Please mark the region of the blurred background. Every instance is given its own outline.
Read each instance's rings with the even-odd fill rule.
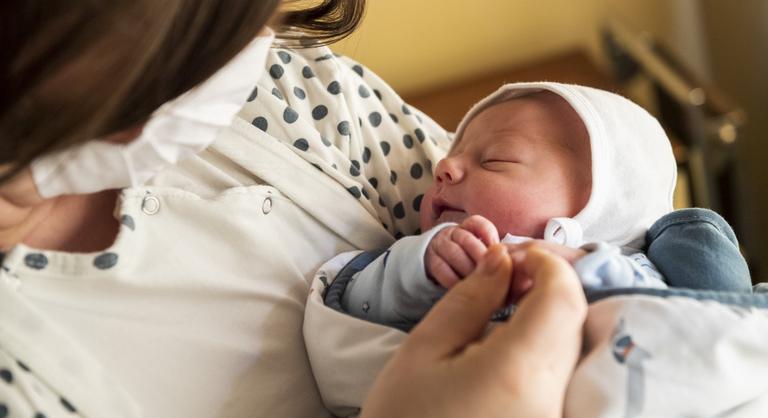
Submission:
[[[768,280],[768,186],[768,117],[768,80],[768,1],[760,0],[420,0],[369,0],[364,23],[353,36],[334,46],[335,52],[353,57],[379,74],[405,99],[451,131],[471,105],[506,82],[547,80],[583,84],[618,92],[643,105],[660,119],[672,140],[680,175],[675,201],[678,207],[696,206],[716,209],[734,226],[756,282]]]

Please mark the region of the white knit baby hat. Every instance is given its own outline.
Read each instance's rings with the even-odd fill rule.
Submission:
[[[565,99],[580,117],[587,129],[591,145],[591,157],[592,191],[587,204],[573,219],[580,225],[585,243],[601,241],[620,246],[638,250],[643,249],[645,232],[655,221],[673,209],[672,201],[676,178],[676,164],[669,139],[656,119],[640,106],[617,94],[588,87],[549,82],[507,84],[473,106],[458,126],[455,137],[455,143],[459,141],[468,123],[481,111],[490,106],[519,97],[543,91],[550,91]]]

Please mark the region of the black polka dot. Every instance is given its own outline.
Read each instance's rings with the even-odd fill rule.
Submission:
[[[380,146],[384,155],[387,156],[389,153],[391,149],[391,148],[390,144],[386,141],[382,141],[381,143],[380,141]]]
[[[267,120],[263,117],[256,117],[252,122],[253,125],[261,130],[266,132],[267,128],[268,128],[268,124]]]
[[[368,116],[369,121],[373,127],[377,127],[381,124],[382,120],[382,115],[378,112],[373,112]]]
[[[127,227],[131,230],[135,230],[135,223],[133,218],[129,215],[126,214],[121,216],[121,224],[125,225]]]
[[[290,63],[291,59],[291,58],[290,54],[284,51],[278,51],[277,53],[281,61],[285,64],[286,64]]]
[[[398,176],[396,172],[395,171],[391,171],[390,176],[390,181],[393,185],[396,184]]]
[[[103,270],[108,269],[116,265],[118,261],[118,256],[116,253],[109,252],[98,255],[94,260],[93,263],[96,268]]]
[[[379,90],[375,89],[373,89],[373,91],[376,96],[379,100],[382,100],[382,96]]]
[[[361,128],[362,126],[362,120],[359,116],[358,118],[358,123]]]
[[[403,142],[405,147],[409,149],[413,147],[414,143],[413,137],[409,134],[405,134],[403,137]]]
[[[411,114],[410,110],[406,104],[403,104],[402,107],[402,112],[407,115]]]
[[[368,181],[371,185],[373,188],[377,188],[378,184],[378,180],[376,177],[372,177],[368,179]]]
[[[436,139],[431,136],[429,136],[430,141],[435,145],[437,145],[437,143]]]
[[[398,119],[397,116],[391,113],[389,115],[392,120],[394,123],[398,123]]]
[[[282,66],[278,64],[274,64],[270,67],[269,72],[272,78],[277,79],[281,78],[284,73],[284,70]]]
[[[43,254],[39,253],[32,253],[26,255],[24,259],[25,265],[33,269],[40,270],[44,269],[47,265],[48,261],[47,257]]]
[[[367,191],[363,188],[362,191],[363,196],[367,199],[370,200],[370,196]]]
[[[398,231],[395,234],[395,238],[398,239],[400,239],[404,237],[404,234],[402,232]]]
[[[331,163],[333,164],[331,165],[333,169],[338,169],[337,165],[335,163]]]
[[[350,129],[349,122],[347,121],[342,121],[337,125],[337,129],[340,134],[345,136],[350,134]]]
[[[40,412],[37,412],[34,416],[34,418],[46,418],[48,417],[44,414]]]
[[[322,105],[317,105],[312,111],[312,115],[315,120],[320,120],[324,118],[328,113],[328,110],[326,106]]]
[[[282,94],[277,88],[273,88],[271,92],[274,96],[281,100],[284,100],[284,96]]]
[[[70,404],[70,403],[67,399],[63,398],[60,398],[60,401],[63,407],[69,411],[70,413],[74,413],[77,412],[74,406]]]
[[[309,66],[304,66],[302,69],[302,73],[303,77],[308,79],[314,77],[314,74],[312,70]]]
[[[0,379],[1,379],[10,385],[13,381],[13,375],[11,371],[7,369],[0,369]]]
[[[360,85],[358,91],[359,95],[363,98],[367,98],[370,97],[370,92],[364,85]]]
[[[417,138],[420,143],[423,143],[425,139],[425,135],[423,131],[419,128],[417,128],[414,132]]]
[[[287,107],[284,111],[283,116],[284,121],[290,124],[295,122],[298,118],[299,116],[297,112],[292,108],[291,107]]]
[[[355,65],[351,68],[361,77],[363,77],[363,68],[359,65]]]
[[[419,228],[418,228],[415,230],[414,231],[413,235],[418,235],[422,233],[421,229]]]
[[[293,92],[296,97],[303,100],[304,99],[306,98],[306,94],[304,90],[299,87],[294,87]]]
[[[350,167],[349,171],[351,175],[356,177],[360,175],[360,164],[357,160],[353,160],[351,161],[352,165]]]
[[[365,147],[362,155],[362,159],[364,163],[368,163],[370,160],[372,154],[371,150],[367,147]]]
[[[419,114],[415,113],[414,115],[415,117],[419,123],[423,123],[423,121],[421,117],[420,118]]]
[[[421,178],[423,174],[423,170],[422,166],[418,163],[414,163],[411,167],[410,169],[410,173],[412,178],[417,179]]]
[[[333,55],[331,54],[326,54],[316,58],[315,61],[318,62],[327,60],[333,58]]]
[[[256,99],[258,94],[258,87],[254,87],[247,100],[248,102],[252,101]]]
[[[412,206],[414,211],[420,211],[421,202],[422,202],[424,194],[419,194],[413,201],[413,202]]]
[[[359,188],[355,186],[351,187],[346,190],[356,198],[360,198],[361,197],[361,193]]]
[[[9,414],[9,410],[7,406],[5,404],[1,403],[0,404],[0,418],[4,418],[8,416]]]
[[[379,198],[378,202],[380,206],[385,207],[386,205],[385,201],[384,201],[382,196],[379,196]],[[386,224],[384,224],[384,227],[387,228]]]
[[[332,94],[339,94],[341,91],[341,87],[338,81],[332,81],[328,86],[326,90]]]
[[[294,140],[293,146],[303,151],[307,151],[309,147],[309,144],[307,140],[303,138],[300,138],[295,141]]]
[[[425,166],[428,172],[431,172],[432,170],[432,161],[429,159],[428,158],[425,162]]]
[[[332,144],[326,137],[322,136],[321,137],[321,141],[325,146],[330,147]]]

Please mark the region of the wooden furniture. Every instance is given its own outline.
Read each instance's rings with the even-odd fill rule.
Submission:
[[[404,96],[407,102],[431,117],[442,126],[451,131],[455,129],[463,116],[473,104],[494,91],[504,83],[528,81],[553,81],[585,85],[612,91],[618,91],[610,76],[600,71],[583,50],[571,50],[551,57],[545,58],[527,65],[503,70],[483,76],[476,76],[470,79],[428,91]]]

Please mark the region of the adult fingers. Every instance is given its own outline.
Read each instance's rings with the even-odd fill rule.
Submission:
[[[532,367],[536,364],[551,368],[551,374],[563,384],[574,367],[581,341],[581,330],[586,317],[587,305],[580,283],[574,271],[564,259],[537,248],[532,248],[526,255],[522,262],[515,265],[515,269],[533,280],[533,287],[522,299],[510,321],[499,326],[487,341],[488,348],[498,351],[499,365],[504,364],[511,368]]]
[[[484,217],[479,215],[474,215],[465,219],[461,224],[461,228],[466,229],[482,240],[482,241],[486,246],[490,246],[499,243],[499,239],[498,232],[494,224]]]
[[[490,248],[474,272],[456,285],[442,298],[413,330],[401,349],[407,351],[409,355],[419,358],[427,357],[431,359],[448,357],[454,355],[481,335],[493,313],[501,307],[508,289],[511,270],[511,263],[505,248],[499,244]]]

